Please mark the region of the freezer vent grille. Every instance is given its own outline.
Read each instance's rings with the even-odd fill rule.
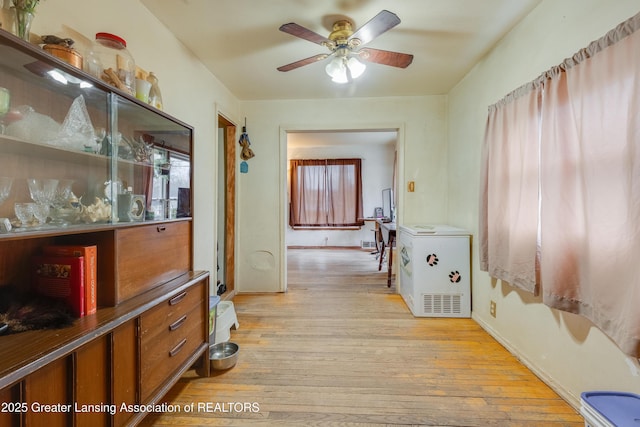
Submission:
[[[462,296],[461,294],[422,294],[423,300],[423,306],[424,314],[461,314],[462,310],[462,306],[461,302]]]
[[[361,241],[361,248],[364,249],[376,249],[376,245],[374,241]]]

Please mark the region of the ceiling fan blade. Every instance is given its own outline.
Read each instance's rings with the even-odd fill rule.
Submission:
[[[406,68],[413,62],[413,55],[402,53],[383,50],[368,48],[364,48],[357,51],[358,58],[367,61],[400,68]]]
[[[386,10],[383,10],[357,30],[350,38],[350,40],[357,39],[361,41],[360,45],[366,44],[378,36],[389,30],[397,25],[401,22],[398,16],[395,14]]]
[[[328,42],[331,43],[329,39],[295,23],[287,23],[289,24],[284,24],[278,29],[281,31],[314,43],[321,45]]]
[[[301,67],[307,65],[326,59],[330,55],[326,54],[320,54],[311,57],[294,62],[277,68],[278,71],[285,72],[293,70]]]

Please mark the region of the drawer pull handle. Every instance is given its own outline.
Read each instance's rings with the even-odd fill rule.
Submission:
[[[169,305],[171,306],[175,305],[179,303],[186,297],[187,293],[186,291],[174,297],[169,300]]]
[[[187,319],[187,315],[183,315],[182,317],[170,325],[169,328],[170,331],[174,331],[181,327]]]
[[[166,226],[157,226],[157,232],[164,232],[166,230]]]
[[[169,356],[172,357],[176,356],[182,349],[188,340],[185,337],[181,342],[176,345],[169,353]]]

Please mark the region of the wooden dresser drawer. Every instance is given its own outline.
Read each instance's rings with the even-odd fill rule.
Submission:
[[[121,302],[177,277],[189,271],[191,267],[191,224],[188,220],[178,222],[154,224],[116,230],[115,243],[115,253],[117,270],[115,272],[113,303],[115,305]]]
[[[151,342],[141,348],[141,395],[142,401],[146,401],[158,387],[166,381],[176,369],[180,367],[198,348],[205,341],[204,324],[202,307],[195,307],[191,312],[187,313],[187,318],[178,330],[159,336],[157,341]]]
[[[203,285],[201,284],[187,289],[173,297],[146,312],[141,316],[140,329],[141,345],[148,345],[157,340],[158,335],[164,334],[169,331],[175,331],[179,329],[182,319],[195,307],[199,307],[203,304],[204,298],[204,294]]]
[[[206,315],[208,311],[205,304],[206,289],[204,287],[206,283],[201,283],[188,289],[145,313],[140,317],[141,369],[141,395],[143,402],[177,369],[194,353],[198,347],[206,341]]]

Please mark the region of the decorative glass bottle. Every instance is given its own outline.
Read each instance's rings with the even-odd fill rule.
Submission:
[[[90,52],[86,54],[85,70],[96,77],[100,78],[113,86],[130,94],[135,96],[135,79],[136,67],[134,59],[127,49],[126,41],[122,38],[113,34],[101,32],[96,34],[96,38]]]

